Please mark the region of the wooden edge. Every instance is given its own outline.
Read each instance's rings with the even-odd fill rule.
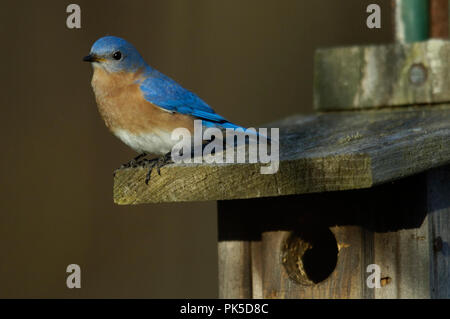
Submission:
[[[281,161],[278,172],[274,174],[260,174],[260,164],[179,165],[175,164],[161,168],[161,177],[153,171],[148,187],[144,182],[147,170],[142,167],[116,170],[114,181],[114,203],[122,205],[149,203],[220,200],[255,198],[316,192],[333,191],[372,187],[371,158],[365,154],[356,154],[354,155],[346,155],[330,156],[323,158],[310,158]]]

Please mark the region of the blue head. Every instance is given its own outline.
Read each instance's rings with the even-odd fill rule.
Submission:
[[[82,59],[87,62],[92,62],[95,67],[100,67],[109,72],[134,72],[147,65],[134,46],[125,40],[121,38],[113,36],[106,36],[97,40],[92,47],[89,55]]]

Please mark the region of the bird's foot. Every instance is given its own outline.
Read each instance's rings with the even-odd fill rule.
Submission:
[[[150,180],[151,174],[154,168],[156,168],[159,175],[161,175],[160,169],[164,166],[173,163],[172,159],[171,158],[171,152],[168,153],[158,158],[150,160],[146,160],[146,165],[148,165],[149,169],[146,175],[145,182],[148,186],[148,184]]]
[[[130,161],[124,164],[122,164],[120,168],[124,168],[137,167],[140,163],[142,161],[138,161],[147,155],[147,153],[143,152],[134,158]]]

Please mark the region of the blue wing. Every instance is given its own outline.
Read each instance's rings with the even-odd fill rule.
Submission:
[[[213,109],[197,96],[193,93],[185,89],[173,80],[159,72],[153,69],[149,73],[147,78],[140,83],[140,87],[146,100],[159,107],[171,112],[177,112],[183,114],[190,115],[204,121],[203,124],[207,126],[213,126],[217,125],[226,128],[237,128],[237,125],[231,123],[221,116],[215,113]]]

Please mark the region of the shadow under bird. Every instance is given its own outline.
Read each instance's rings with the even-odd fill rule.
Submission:
[[[149,163],[149,169],[145,181],[147,185],[153,168],[160,172],[160,168],[171,161],[171,149],[178,142],[171,139],[171,134],[174,129],[182,127],[188,129],[193,135],[194,129],[194,120],[202,120],[203,127],[216,127],[221,129],[241,127],[230,122],[218,114],[208,105],[195,94],[184,88],[172,79],[161,73],[147,64],[134,46],[122,38],[111,36],[106,36],[97,40],[93,45],[89,54],[83,60],[92,64],[94,72],[91,82],[99,111],[109,130],[127,145],[140,154],[132,161],[123,165],[128,166],[136,165],[138,160],[150,153],[161,157],[151,160],[142,160],[138,163]]]

